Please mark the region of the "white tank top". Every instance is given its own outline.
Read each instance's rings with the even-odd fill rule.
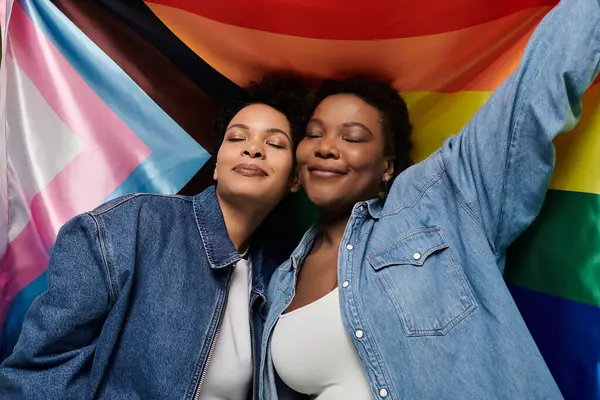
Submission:
[[[345,330],[341,315],[338,288],[312,303],[281,316],[274,329],[271,345],[273,363],[278,375],[289,387],[297,392],[314,396],[319,400],[368,400],[372,398],[368,380],[361,363]]]

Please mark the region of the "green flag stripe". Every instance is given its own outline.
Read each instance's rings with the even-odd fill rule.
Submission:
[[[522,234],[509,250],[505,278],[508,283],[552,295],[600,307],[600,195],[576,192],[549,190],[544,204],[539,216],[529,229]]]

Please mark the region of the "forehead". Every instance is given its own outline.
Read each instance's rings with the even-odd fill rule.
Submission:
[[[288,132],[290,127],[289,122],[285,115],[279,111],[265,104],[253,104],[245,107],[236,113],[228,125],[241,124],[248,126],[252,130],[263,130],[271,128],[277,128]]]
[[[313,118],[318,118],[328,125],[336,125],[351,122],[359,122],[364,124],[371,128],[376,128],[379,124],[380,116],[378,110],[373,107],[357,96],[350,94],[335,94],[327,97],[319,103],[313,114]]]

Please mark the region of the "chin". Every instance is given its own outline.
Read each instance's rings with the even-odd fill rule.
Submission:
[[[244,208],[256,206],[273,208],[280,200],[276,195],[280,190],[280,188],[274,188],[267,185],[253,184],[244,182],[242,183],[235,183],[227,185],[218,185],[219,194],[222,199],[232,204],[237,204]]]
[[[337,195],[333,196],[331,192],[327,193],[322,191],[320,191],[313,193],[306,191],[308,197],[313,204],[320,209],[324,211],[339,211],[348,206],[348,205],[344,198]]]

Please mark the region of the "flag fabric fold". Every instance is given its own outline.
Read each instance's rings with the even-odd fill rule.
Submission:
[[[91,3],[72,0],[1,0],[2,62],[0,69],[0,282],[0,360],[11,352],[30,302],[45,289],[48,254],[59,227],[71,217],[119,195],[137,191],[191,194],[210,184],[218,140],[210,128],[215,108],[246,83],[272,72],[289,71],[311,78],[341,77],[364,73],[390,82],[406,98],[415,130],[413,159],[420,161],[437,149],[446,138],[458,132],[518,64],[531,33],[557,0],[467,0],[381,1],[368,5],[361,1],[267,0],[216,2],[188,0],[99,0]],[[600,89],[596,84],[585,94],[583,117],[575,132],[556,139],[556,169],[540,216],[509,250],[505,278],[534,338],[566,399],[600,399],[600,178],[597,164],[600,157]],[[297,214],[308,221],[312,216],[308,207]]]

